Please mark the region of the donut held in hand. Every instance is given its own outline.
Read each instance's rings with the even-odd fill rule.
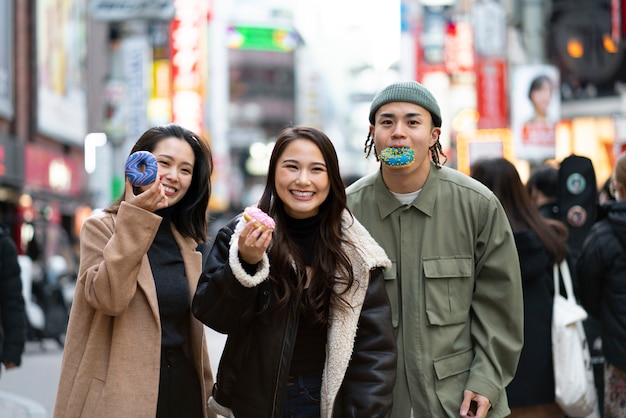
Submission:
[[[379,157],[383,164],[391,168],[403,168],[411,165],[415,160],[415,150],[410,147],[388,147],[383,149]]]
[[[158,168],[157,161],[154,155],[147,151],[138,151],[131,154],[128,158],[125,165],[125,173],[133,186],[145,186],[155,181],[156,179]]]
[[[275,227],[275,223],[273,219],[259,208],[250,206],[250,207],[245,208],[243,215],[244,219],[248,222],[254,222],[255,229],[261,227],[263,231],[268,230],[273,231]]]

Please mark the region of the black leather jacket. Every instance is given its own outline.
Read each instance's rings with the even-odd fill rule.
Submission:
[[[286,383],[297,332],[298,318],[268,309],[272,302],[269,281],[264,279],[252,287],[246,287],[240,282],[241,266],[229,254],[229,245],[237,223],[237,218],[219,231],[209,255],[193,301],[192,309],[195,316],[214,330],[229,335],[219,365],[213,397],[220,405],[230,408],[236,418],[259,417],[282,417]],[[354,347],[345,339],[346,333],[334,332],[341,329],[343,319],[335,322],[341,325],[329,325],[329,329],[324,382],[338,388],[327,401],[332,403],[333,417],[355,417],[372,418],[388,416],[392,403],[392,392],[396,376],[396,350],[389,303],[384,287],[382,268],[388,261],[383,251],[384,262],[376,262],[367,246],[378,246],[369,235],[361,242],[363,227],[356,222],[350,229],[358,229],[357,246],[366,259],[352,259],[353,266],[371,267],[366,272],[367,278],[354,276],[367,286],[360,315],[355,314]],[[344,372],[332,362],[332,358],[345,358],[347,366]],[[236,236],[233,245],[237,243]]]

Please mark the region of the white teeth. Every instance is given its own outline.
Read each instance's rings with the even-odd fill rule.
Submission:
[[[315,193],[311,192],[306,192],[296,191],[292,191],[293,194],[298,196],[301,197],[309,197],[313,195]]]
[[[164,186],[164,189],[166,192],[173,193],[177,190],[176,189],[169,187]]]

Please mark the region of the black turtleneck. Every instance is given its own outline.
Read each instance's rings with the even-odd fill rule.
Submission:
[[[163,218],[153,242],[147,253],[150,263],[156,287],[162,332],[162,347],[166,348],[178,346],[182,346],[186,340],[184,331],[190,307],[190,291],[185,273],[183,260],[171,229],[171,217],[172,207],[154,212]]]
[[[312,217],[303,219],[292,218],[286,215],[286,229],[299,248],[303,256],[305,265],[309,266],[312,265],[315,251],[315,245],[316,239],[319,235],[319,230],[321,222],[321,218],[318,214]]]
[[[313,323],[311,316],[306,314],[306,311],[301,311],[292,361],[290,368],[290,375],[295,375],[322,370],[324,365],[327,334],[326,326]],[[313,262],[316,249],[315,243],[318,236],[321,220],[317,215],[306,219],[297,219],[286,216],[286,229],[299,248],[303,256],[305,265],[310,266]],[[301,298],[306,298],[306,288]]]

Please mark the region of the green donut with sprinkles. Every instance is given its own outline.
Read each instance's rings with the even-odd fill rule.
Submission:
[[[403,168],[411,165],[415,160],[415,150],[410,147],[388,147],[383,149],[379,156],[379,157],[383,164],[391,168]]]

